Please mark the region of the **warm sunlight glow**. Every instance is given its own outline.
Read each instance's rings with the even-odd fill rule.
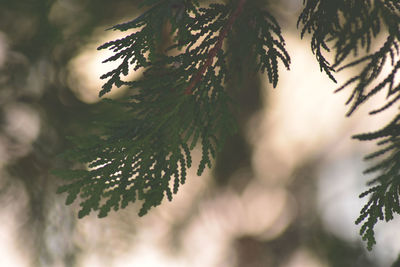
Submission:
[[[29,260],[29,255],[24,255],[25,251],[21,250],[16,241],[20,238],[17,231],[20,223],[13,212],[10,208],[3,208],[0,214],[0,218],[1,222],[0,227],[0,266],[10,266],[26,267],[31,266]]]
[[[120,38],[126,35],[126,32],[106,31],[102,28],[94,32],[93,36],[101,36],[101,39],[94,40],[84,47],[79,55],[72,59],[68,67],[69,74],[68,79],[68,84],[79,99],[84,102],[89,103],[94,103],[100,101],[99,92],[102,86],[107,80],[99,79],[102,75],[112,70],[118,66],[119,62],[120,61],[114,62],[101,63],[113,54],[113,52],[106,50],[97,50],[97,47],[106,42]],[[103,97],[110,98],[116,97],[126,89],[124,86],[120,88],[115,87],[107,94]],[[131,67],[130,74],[126,77],[121,77],[122,79],[129,80],[135,79],[140,73],[140,71],[136,72],[133,71],[133,67]]]
[[[328,267],[328,265],[323,263],[313,255],[310,251],[303,249],[296,251],[290,258],[287,264],[283,265],[286,267]]]
[[[30,105],[12,103],[3,107],[4,132],[0,132],[0,166],[9,159],[15,157],[20,157],[27,154],[32,148],[31,144],[36,140],[40,132],[40,117],[36,110],[29,106]]]

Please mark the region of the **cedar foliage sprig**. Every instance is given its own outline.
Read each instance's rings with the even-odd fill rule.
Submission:
[[[305,7],[298,20],[298,25],[303,23],[302,36],[306,33],[312,33],[311,47],[322,69],[334,80],[332,73],[338,71],[352,67],[358,67],[360,71],[338,88],[336,92],[352,86],[352,92],[346,104],[351,104],[347,116],[351,115],[358,107],[382,90],[387,89],[387,102],[381,107],[370,112],[371,115],[376,114],[390,107],[400,99],[400,84],[395,81],[396,74],[400,76],[400,2],[396,0],[339,0],[335,1],[317,0],[307,0]],[[367,247],[370,251],[375,243],[374,227],[379,220],[392,220],[394,212],[400,214],[399,196],[400,192],[400,176],[399,115],[394,120],[377,132],[356,135],[352,137],[359,140],[378,140],[379,150],[366,156],[365,160],[382,159],[372,167],[367,169],[365,173],[378,173],[378,176],[367,184],[372,187],[363,193],[359,197],[370,197],[367,203],[363,208],[356,222],[358,224],[362,223],[360,233],[363,239],[367,241]],[[374,52],[370,52],[373,42],[379,35],[386,37],[384,44]],[[329,52],[333,49],[334,61],[331,65],[323,54],[324,50]],[[388,74],[382,74],[383,66],[388,62],[392,69]],[[350,56],[356,57],[351,62],[345,63]],[[365,53],[359,57],[361,49]]]
[[[233,114],[234,105],[225,87],[227,76],[232,75],[226,59],[232,51],[225,51],[223,44],[244,21],[242,17],[252,18],[247,36],[254,41],[253,53],[258,59],[258,64],[254,71],[267,72],[270,81],[275,87],[278,81],[278,61],[282,61],[285,66],[289,68],[290,59],[278,24],[271,14],[265,10],[246,4],[246,0],[242,0],[226,4],[211,4],[207,7],[200,7],[196,1],[181,0],[167,1],[148,0],[143,2],[153,7],[134,20],[114,26],[110,29],[122,31],[135,30],[126,37],[103,44],[98,48],[112,50],[115,54],[103,62],[120,61],[119,66],[100,77],[107,80],[100,92],[100,96],[107,93],[115,86],[129,85],[133,93],[129,98],[118,101],[107,101],[121,111],[117,119],[97,122],[98,134],[74,139],[75,147],[64,154],[65,158],[85,164],[88,168],[76,170],[58,170],[54,173],[68,182],[58,189],[58,193],[67,192],[67,204],[71,203],[79,196],[81,200],[78,217],[86,216],[92,211],[99,211],[98,216],[104,218],[112,208],[116,210],[140,199],[143,203],[138,215],[145,215],[150,208],[159,205],[165,196],[170,200],[186,180],[187,170],[192,164],[191,152],[198,143],[201,147],[202,157],[197,168],[197,174],[201,175],[206,167],[211,167],[212,161],[223,145],[225,139],[236,131],[236,125]],[[173,44],[164,51],[160,50],[162,46],[163,29],[165,24],[170,24],[170,33]],[[123,80],[131,69],[135,70],[144,69],[143,77],[133,81]]]
[[[151,7],[140,16],[129,22],[113,26],[113,30],[125,31],[134,30],[126,37],[103,44],[99,49],[111,49],[115,54],[105,61],[120,61],[119,66],[100,77],[107,80],[100,92],[100,96],[107,93],[115,86],[129,85],[134,95],[120,101],[108,101],[117,108],[123,109],[118,119],[100,121],[98,134],[74,139],[75,148],[65,153],[65,157],[86,164],[89,168],[77,170],[61,170],[54,172],[69,182],[60,188],[58,192],[68,192],[67,204],[71,203],[79,196],[82,200],[79,218],[89,214],[91,210],[99,211],[99,217],[106,216],[111,208],[118,209],[142,199],[143,205],[139,213],[143,216],[151,207],[159,205],[165,196],[170,200],[185,181],[187,169],[192,165],[191,152],[199,142],[202,150],[202,158],[197,169],[198,176],[208,167],[228,136],[235,132],[236,126],[233,114],[234,105],[225,87],[227,80],[235,74],[226,58],[234,58],[235,51],[226,50],[224,46],[225,40],[246,40],[249,56],[257,58],[254,71],[266,72],[270,82],[275,87],[278,81],[278,60],[289,70],[290,59],[278,23],[268,11],[245,0],[232,1],[227,4],[212,4],[202,8],[196,0],[144,0],[142,5]],[[370,114],[376,114],[394,105],[400,97],[400,85],[394,80],[400,69],[399,53],[400,31],[400,3],[396,0],[303,0],[304,8],[298,19],[298,26],[302,26],[301,37],[311,33],[311,48],[321,68],[332,81],[336,82],[334,72],[358,66],[359,72],[335,91],[353,88],[347,103],[351,104],[348,116],[382,90],[387,89],[387,103]],[[359,196],[370,198],[355,223],[362,223],[360,233],[370,250],[375,242],[374,227],[379,220],[392,220],[394,213],[399,213],[400,173],[399,116],[379,131],[353,136],[359,140],[377,140],[380,148],[366,157],[367,161],[375,158],[378,162],[364,172],[369,173],[377,172],[378,176],[367,184],[372,187]],[[161,50],[164,27],[169,24],[172,44],[166,51]],[[143,77],[134,81],[124,80],[129,71],[144,69]],[[371,52],[374,41],[380,36],[386,36],[384,44],[378,49]],[[387,61],[393,69],[382,78],[382,69]],[[327,53],[332,53],[332,63],[326,57]],[[246,36],[236,36],[240,33],[246,32]]]
[[[367,160],[378,158],[383,158],[377,163],[363,172],[366,173],[378,173],[378,175],[367,183],[371,188],[359,195],[363,197],[369,196],[369,200],[361,211],[359,216],[356,221],[357,224],[363,222],[360,230],[360,234],[367,242],[367,246],[370,250],[376,242],[374,236],[374,227],[378,220],[383,220],[388,221],[394,218],[394,213],[400,214],[399,193],[400,195],[400,181],[399,177],[400,171],[400,125],[399,123],[400,117],[398,114],[395,119],[386,126],[380,130],[372,133],[367,133],[354,136],[353,138],[360,140],[370,140],[379,139],[377,143],[381,148],[375,152],[368,155],[364,158]]]

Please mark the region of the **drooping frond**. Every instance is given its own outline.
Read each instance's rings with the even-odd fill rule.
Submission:
[[[384,109],[394,103],[398,97],[398,85],[394,85],[394,78],[400,67],[400,49],[400,10],[399,3],[392,0],[378,1],[364,0],[360,1],[350,0],[327,1],[317,0],[309,0],[299,18],[298,24],[303,23],[301,34],[312,33],[311,47],[317,58],[322,69],[334,80],[333,72],[357,66],[362,70],[336,90],[339,91],[354,84],[353,91],[346,104],[353,103],[348,113],[349,116],[364,102],[381,90],[387,87],[389,102]],[[370,53],[371,45],[379,35],[386,36],[386,41],[378,51]],[[388,61],[394,69],[383,79],[379,76],[382,72],[383,66]],[[333,52],[335,61],[331,65],[323,54],[324,50]],[[357,57],[361,53],[365,54],[349,63],[344,64],[349,57]],[[371,88],[371,85],[378,80],[382,81]]]
[[[348,113],[350,115],[363,103],[382,90],[388,88],[387,96],[388,102],[384,107],[371,112],[372,115],[387,108],[393,104],[399,97],[399,84],[394,84],[396,75],[400,70],[400,4],[393,1],[375,1],[369,7],[368,11],[362,19],[365,22],[362,24],[355,19],[340,32],[341,39],[336,42],[337,50],[335,66],[339,66],[351,51],[357,56],[357,43],[366,50],[367,54],[353,61],[338,68],[338,71],[356,66],[361,67],[361,71],[342,85],[337,92],[353,84],[353,90],[346,104],[352,103],[351,107]],[[370,53],[371,44],[379,33],[383,36],[387,37],[382,47],[375,52]],[[386,63],[390,64],[392,68],[391,72],[383,78],[381,74]],[[378,81],[377,85],[372,85],[377,82]]]
[[[145,215],[150,208],[159,205],[165,196],[171,201],[173,195],[185,181],[188,169],[192,166],[191,152],[199,143],[202,151],[202,157],[197,168],[197,174],[201,175],[206,167],[211,167],[212,161],[223,145],[225,139],[236,131],[236,125],[232,111],[235,107],[224,86],[231,71],[226,59],[229,52],[224,50],[224,42],[232,36],[242,22],[250,26],[249,35],[254,42],[252,46],[259,63],[255,70],[266,71],[270,80],[275,86],[278,80],[277,62],[281,60],[288,69],[290,62],[278,24],[268,12],[247,4],[246,0],[240,0],[234,3],[224,4],[211,4],[207,7],[200,7],[192,1],[159,1],[147,0],[153,6],[146,12],[132,21],[114,26],[110,29],[134,32],[123,38],[105,43],[98,49],[111,49],[115,54],[105,61],[120,61],[119,66],[100,77],[107,80],[99,95],[107,94],[114,86],[128,85],[133,92],[130,97],[119,101],[108,101],[117,108],[122,108],[121,116],[110,122],[106,119],[98,123],[100,135],[76,139],[76,147],[64,155],[68,158],[88,165],[87,169],[54,171],[57,175],[69,182],[58,190],[67,193],[67,204],[72,203],[78,196],[82,199],[79,217],[83,217],[93,210],[99,210],[99,217],[106,216],[111,208],[117,209],[125,207],[129,202],[144,201],[139,215]],[[162,31],[167,23],[170,27],[171,44],[167,51],[159,50],[162,45]],[[143,77],[133,81],[123,80],[130,70],[144,69]]]
[[[357,135],[353,138],[360,140],[374,140],[378,139],[379,150],[365,157],[366,160],[374,159],[379,160],[376,164],[364,171],[364,173],[378,173],[377,177],[371,180],[368,184],[371,188],[362,193],[359,197],[364,197],[369,196],[369,200],[361,211],[360,215],[356,221],[357,224],[363,222],[360,230],[360,234],[367,243],[369,250],[376,243],[374,235],[374,227],[378,220],[383,220],[388,221],[393,219],[393,213],[400,214],[400,205],[399,201],[400,195],[400,117],[398,114],[395,119],[384,128],[376,132]]]
[[[306,33],[312,33],[312,40],[311,47],[317,58],[322,69],[333,79],[333,72],[354,67],[358,68],[358,73],[351,78],[338,88],[336,92],[348,88],[353,88],[347,103],[351,105],[347,115],[349,116],[362,104],[383,90],[387,90],[387,100],[384,105],[370,112],[371,115],[378,113],[394,105],[400,98],[400,84],[397,78],[400,74],[400,2],[395,0],[340,0],[336,1],[320,0],[307,0],[305,7],[299,18],[298,23],[303,23],[302,36]],[[378,176],[368,184],[373,187],[363,193],[360,197],[370,196],[369,200],[361,211],[361,215],[356,222],[358,224],[363,222],[360,233],[367,242],[367,246],[370,250],[375,242],[373,227],[380,220],[392,220],[394,211],[399,213],[400,153],[399,141],[400,133],[398,125],[399,115],[393,121],[381,130],[373,133],[361,134],[353,137],[359,140],[378,140],[378,146],[383,147],[365,158],[379,160],[377,164],[365,171],[367,173],[378,173]],[[333,64],[328,63],[321,51],[333,51],[334,59]],[[385,41],[379,49],[371,52],[374,43],[377,39],[384,37]],[[385,64],[390,66],[391,70],[387,73],[383,72]],[[353,58],[348,64],[349,58]]]
[[[242,43],[241,47],[246,48],[246,51],[240,51],[246,54],[247,57],[255,57],[252,61],[257,63],[252,71],[255,72],[267,73],[268,80],[275,88],[278,82],[278,62],[281,61],[288,71],[290,68],[290,57],[285,48],[285,42],[281,34],[281,30],[279,25],[273,16],[266,10],[255,8],[248,8],[243,11],[243,15],[239,18],[232,31],[232,39],[238,42]],[[239,51],[230,51],[232,57],[238,57],[235,55]]]

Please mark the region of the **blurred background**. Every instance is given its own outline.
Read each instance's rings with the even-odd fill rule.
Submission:
[[[321,72],[310,50],[308,39],[300,40],[295,24],[303,1],[270,0],[268,4],[281,25],[292,61],[291,72],[280,69],[280,83],[274,90],[263,76],[255,77],[246,72],[247,57],[236,57],[241,74],[227,85],[241,103],[242,109],[237,119],[242,129],[228,143],[218,157],[215,167],[198,178],[192,168],[186,183],[172,202],[165,202],[142,218],[137,217],[138,206],[133,204],[124,209],[99,220],[95,214],[77,220],[78,205],[65,206],[65,195],[56,195],[55,190],[61,181],[48,173],[50,169],[70,166],[55,156],[69,147],[66,136],[84,134],[94,114],[103,111],[97,94],[103,82],[98,77],[112,68],[112,64],[100,64],[109,54],[105,51],[97,51],[96,47],[123,34],[103,30],[113,25],[131,19],[140,14],[136,0],[0,0],[0,205],[0,266],[30,267],[35,266],[86,266],[195,267],[265,267],[390,266],[400,251],[400,220],[377,224],[377,244],[372,252],[367,252],[358,235],[359,227],[353,224],[364,202],[357,196],[366,189],[365,182],[370,178],[361,174],[367,166],[361,158],[374,149],[374,144],[354,142],[350,138],[353,134],[376,130],[393,117],[390,111],[371,117],[367,105],[350,118],[345,118],[347,93],[332,94],[336,86]],[[343,83],[352,73],[338,73],[338,80]],[[125,87],[111,93],[112,98],[124,95]],[[235,87],[246,88],[236,92]]]

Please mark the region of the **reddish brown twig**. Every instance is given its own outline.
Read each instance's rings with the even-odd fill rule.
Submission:
[[[220,32],[218,37],[217,42],[213,48],[209,51],[206,61],[204,64],[199,70],[186,88],[184,93],[188,95],[192,94],[192,90],[195,86],[201,79],[203,75],[209,66],[210,67],[213,63],[214,57],[215,57],[217,53],[222,47],[223,42],[228,32],[239,15],[242,12],[243,6],[246,1],[247,0],[239,0],[238,6],[237,7],[234,12],[232,12],[226,24]]]

